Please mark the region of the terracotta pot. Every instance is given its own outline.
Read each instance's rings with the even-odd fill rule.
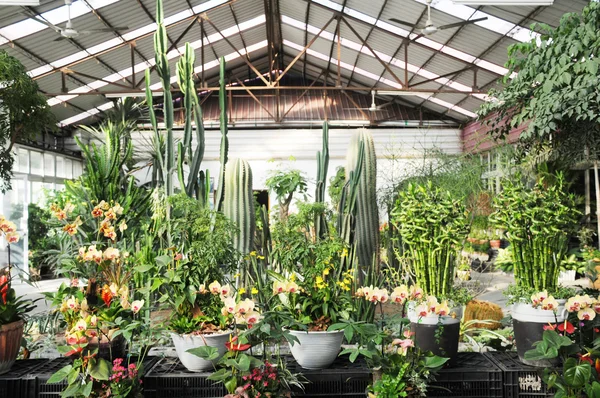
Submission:
[[[499,240],[490,240],[489,243],[491,248],[499,249],[501,245],[501,240],[497,239]]]
[[[16,359],[20,349],[24,326],[24,320],[20,320],[0,327],[0,375],[8,372],[14,363]]]

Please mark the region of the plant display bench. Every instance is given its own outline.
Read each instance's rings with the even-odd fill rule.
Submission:
[[[503,375],[504,395],[505,398],[519,398],[523,397],[534,398],[541,398],[554,397],[555,390],[547,390],[546,386],[542,379],[542,375],[543,369],[526,365],[520,361],[516,352],[488,352],[484,355],[494,362],[497,367],[501,369]]]

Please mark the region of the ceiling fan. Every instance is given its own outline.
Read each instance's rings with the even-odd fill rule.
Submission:
[[[367,110],[371,112],[380,111],[384,110],[382,109],[393,104],[393,102],[388,102],[383,104],[377,105],[375,102],[375,96],[376,92],[375,91],[371,91],[372,98],[372,102],[369,108],[345,108],[343,109],[362,110]]]
[[[413,39],[413,41],[421,37],[433,34],[440,30],[443,30],[462,26],[486,20],[489,18],[485,17],[444,25],[438,26],[434,24],[431,18],[431,6],[432,0],[426,0],[427,6],[427,19],[424,26],[415,24],[410,22],[401,20],[394,18],[390,18],[391,21],[417,29],[421,31],[419,35]]]
[[[60,27],[52,24],[43,18],[36,17],[36,20],[47,25],[62,36],[54,40],[56,41],[75,38],[81,35],[90,34],[101,32],[114,32],[125,31],[129,29],[128,27],[103,28],[101,29],[77,30],[76,31],[71,20],[71,15],[70,11],[73,0],[65,0],[65,5],[67,6],[68,18],[65,27]]]

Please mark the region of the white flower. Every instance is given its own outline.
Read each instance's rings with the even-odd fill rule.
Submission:
[[[236,311],[236,302],[234,298],[232,297],[228,297],[223,300],[224,308],[223,306],[224,311],[222,312],[226,312],[225,311],[229,314],[234,314]]]
[[[131,303],[131,308],[134,314],[136,314],[140,311],[144,304],[145,303],[144,300],[136,300]]]

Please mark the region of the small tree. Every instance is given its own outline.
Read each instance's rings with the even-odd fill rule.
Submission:
[[[509,48],[508,73],[504,79],[505,87],[501,92],[493,90],[488,94],[498,99],[482,105],[479,114],[491,128],[490,133],[497,138],[503,138],[515,127],[528,124],[520,137],[520,143],[530,152],[548,150],[554,155],[572,164],[583,160],[594,167],[596,182],[597,213],[600,233],[600,191],[598,173],[600,154],[600,33],[600,2],[590,2],[580,14],[574,13],[564,14],[557,29],[544,24],[536,24],[532,27],[540,32],[540,36],[528,42],[515,44]],[[514,73],[519,73],[513,78],[509,77]]]
[[[302,172],[296,169],[284,170],[278,169],[280,170],[274,170],[266,181],[266,185],[269,191],[275,193],[278,201],[281,220],[286,219],[289,212],[289,207],[293,199],[294,193],[306,195],[307,183],[306,179]]]
[[[0,191],[4,193],[11,189],[12,170],[14,162],[14,158],[12,154],[12,149],[19,138],[29,137],[47,130],[54,130],[56,126],[56,120],[47,103],[47,98],[38,91],[38,86],[27,73],[20,61],[9,55],[5,50],[0,50]]]

